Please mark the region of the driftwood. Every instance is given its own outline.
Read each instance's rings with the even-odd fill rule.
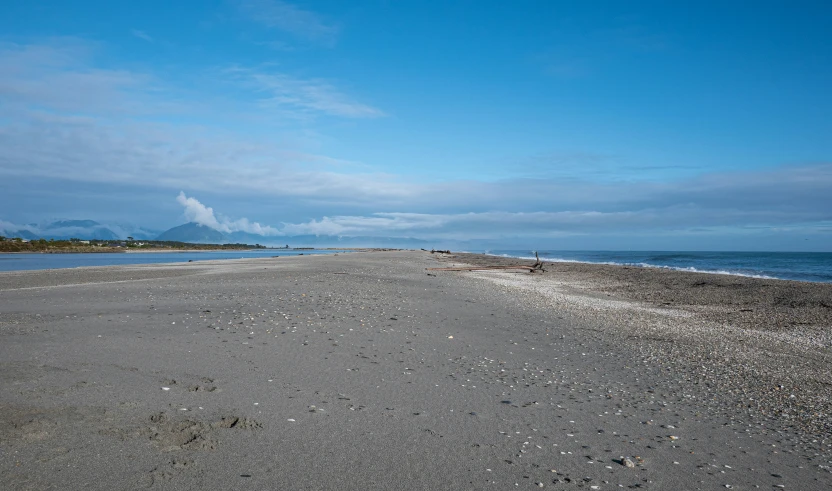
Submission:
[[[451,254],[451,251],[449,250],[431,250],[430,252],[431,254],[438,253],[447,254]]]
[[[537,251],[535,251],[536,262],[533,266],[534,269],[538,269],[542,270],[543,268],[543,264],[539,258]]]
[[[490,270],[508,270],[513,269],[528,270],[531,272],[544,270],[532,266],[512,265],[509,266],[490,266],[468,267],[457,267],[435,268],[426,268],[426,270],[433,271],[467,271]]]

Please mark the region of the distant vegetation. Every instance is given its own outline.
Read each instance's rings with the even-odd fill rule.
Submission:
[[[129,239],[125,240],[83,240],[79,239],[59,240],[49,240],[43,239],[27,241],[21,238],[11,238],[0,236],[0,252],[32,252],[55,253],[71,253],[80,252],[101,253],[124,252],[131,250],[168,251],[173,250],[231,250],[262,249],[266,247],[259,244],[252,245],[239,243],[231,244],[199,244],[171,241],[141,241]]]

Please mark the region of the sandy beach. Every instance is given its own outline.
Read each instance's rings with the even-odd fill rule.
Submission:
[[[426,268],[523,262],[479,255],[388,251],[325,255],[0,273],[0,488],[20,490],[73,489],[432,489],[769,489],[824,490],[832,488],[832,285],[589,264],[547,264],[545,273],[493,271],[449,272]]]

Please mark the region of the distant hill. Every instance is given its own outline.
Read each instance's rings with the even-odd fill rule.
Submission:
[[[228,242],[226,235],[221,232],[193,222],[188,223],[172,228],[159,235],[155,240],[164,241],[173,241],[193,243],[204,243],[215,244]]]
[[[59,220],[43,224],[29,224],[0,230],[0,234],[12,237],[19,237],[30,240],[44,239],[65,240],[72,238],[107,240],[117,240],[121,238],[117,233],[101,223],[90,220]]]
[[[43,237],[48,239],[65,240],[72,238],[94,239],[101,240],[117,240],[121,238],[118,234],[106,226],[98,222],[91,220],[58,220],[40,227],[40,231]]]
[[[166,241],[174,241],[190,243],[213,243],[217,244],[228,243],[259,244],[274,247],[281,247],[287,245],[291,247],[342,247],[346,248],[363,247],[420,248],[429,248],[434,247],[435,242],[405,237],[375,237],[363,236],[347,237],[327,235],[269,236],[265,236],[242,232],[223,233],[205,226],[192,222],[169,229],[158,236],[155,240]]]
[[[27,230],[19,230],[10,233],[5,231],[2,235],[7,235],[11,237],[19,237],[23,239],[32,240],[36,240],[42,237],[40,237]]]
[[[154,240],[209,244],[223,244],[238,243],[255,245],[260,244],[272,247],[324,247],[347,248],[376,247],[426,249],[447,247],[447,244],[406,237],[340,236],[326,235],[264,236],[240,231],[229,233],[224,233],[194,222],[187,223],[170,229],[161,233],[128,224],[112,224],[106,225],[93,220],[81,220],[61,219],[45,223],[21,225],[5,229],[0,228],[0,234],[9,237],[19,237],[31,240],[43,239],[66,240],[73,238],[111,241],[124,240],[129,236],[137,240]]]

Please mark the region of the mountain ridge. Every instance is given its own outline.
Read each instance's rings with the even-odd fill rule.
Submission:
[[[276,246],[288,245],[292,247],[380,247],[417,248],[427,246],[433,243],[425,240],[405,237],[387,237],[312,235],[278,236],[264,236],[243,232],[224,233],[194,222],[190,222],[170,229],[157,236],[156,240],[176,241],[190,243],[234,243],[257,244]]]
[[[240,231],[228,233],[219,231],[205,225],[190,222],[159,232],[132,225],[118,224],[108,224],[88,219],[56,219],[38,224],[16,225],[0,220],[0,235],[8,237],[18,237],[28,240],[67,240],[74,238],[85,240],[124,240],[131,237],[137,240],[155,240],[191,243],[225,244],[229,243],[258,244],[274,247],[350,247],[429,248],[448,246],[445,241],[427,240],[409,237],[347,236],[323,235],[265,236]]]
[[[220,243],[227,242],[226,234],[218,231],[206,226],[193,222],[188,223],[174,227],[163,232],[154,240],[165,241],[171,241],[191,243]]]

